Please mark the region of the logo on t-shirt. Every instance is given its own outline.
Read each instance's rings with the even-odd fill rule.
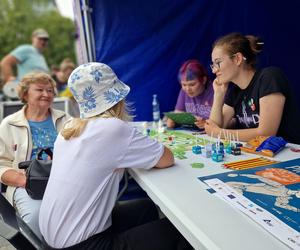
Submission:
[[[204,104],[206,105],[200,104],[190,103],[186,103],[185,106],[186,111],[191,113],[197,116],[201,117],[205,119],[208,119],[210,115],[211,110],[211,106]]]
[[[252,111],[255,111],[256,108],[252,97],[248,102],[248,106],[250,107]]]
[[[247,111],[246,105],[244,101],[242,101],[242,114],[236,114],[238,120],[240,124],[245,124],[243,125],[247,128],[256,127],[259,122],[259,115],[255,113],[253,114],[248,114]],[[255,109],[255,105],[252,98],[251,99],[251,100],[247,102],[248,105],[251,109],[253,112]],[[251,112],[249,109],[247,110],[250,112]],[[250,103],[251,105],[248,104]],[[251,102],[252,99],[252,103]],[[252,105],[252,108],[251,106]]]

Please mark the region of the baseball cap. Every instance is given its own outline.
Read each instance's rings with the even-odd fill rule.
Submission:
[[[32,34],[32,36],[40,38],[48,38],[49,40],[49,35],[47,31],[41,28],[37,28],[39,29],[35,29]]]

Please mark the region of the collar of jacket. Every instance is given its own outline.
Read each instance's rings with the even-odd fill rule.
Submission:
[[[13,114],[9,122],[10,125],[19,126],[28,126],[28,121],[25,115],[25,110],[27,106],[26,104],[25,104],[22,109],[17,112]],[[62,111],[58,110],[57,110],[50,108],[50,112],[52,116],[53,122],[55,123],[57,119],[61,118],[67,115]]]

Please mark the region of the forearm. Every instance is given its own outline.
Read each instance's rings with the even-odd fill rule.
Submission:
[[[13,70],[11,66],[9,65],[4,64],[6,65],[1,65],[1,71],[4,83],[5,83],[10,80],[14,79],[16,77],[13,74]]]
[[[20,171],[13,169],[9,170],[8,170],[2,174],[1,178],[1,182],[6,185],[10,186],[21,187],[25,187],[26,181],[26,177],[24,171]]]
[[[1,62],[1,72],[4,83],[6,83],[8,81],[15,79],[14,72],[13,74],[13,69],[17,62],[16,58],[12,57],[13,56],[7,55]]]
[[[213,134],[216,136],[221,135],[222,140],[223,139],[227,139],[231,138],[231,140],[236,140],[246,142],[258,136],[262,135],[260,132],[259,128],[251,128],[249,129],[219,129],[221,130]]]
[[[165,146],[164,147],[164,152],[162,156],[158,162],[155,167],[158,168],[163,168],[172,167],[170,166],[174,165],[174,157],[172,152]]]
[[[223,126],[223,114],[224,96],[222,95],[215,95],[214,98],[212,107],[210,115],[210,119],[214,122],[220,127],[222,128]]]

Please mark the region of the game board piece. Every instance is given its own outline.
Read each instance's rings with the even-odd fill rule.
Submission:
[[[209,144],[205,145],[203,150],[202,155],[207,158],[211,158],[212,154],[212,144]]]
[[[204,164],[202,163],[193,163],[191,164],[192,168],[203,168],[204,166]]]
[[[241,155],[241,148],[239,147],[234,147],[236,148],[232,148],[231,153],[233,155],[238,156],[236,155]]]
[[[217,141],[214,147],[214,143],[213,145],[212,160],[218,162],[219,162],[223,161],[224,155],[224,147],[223,142],[221,147],[220,140],[221,137],[219,133]]]
[[[237,137],[235,138],[237,139],[235,145],[238,149],[239,148],[243,146],[243,145],[240,141],[239,143],[238,131],[236,134]]]
[[[213,152],[212,155],[212,160],[216,162],[220,162],[223,161],[223,155],[221,153]]]
[[[241,160],[232,162],[226,163],[223,164],[223,167],[226,168],[237,170],[247,169],[257,167],[273,164],[277,163],[278,161],[271,160],[263,157],[258,157],[260,158],[253,158],[245,160]]]
[[[282,138],[281,137],[271,136],[258,136],[253,139],[249,140],[245,146],[241,147],[242,151],[244,151],[250,153],[258,154],[266,156],[272,157],[284,148],[287,142]]]
[[[161,119],[158,121],[158,129],[157,130],[159,134],[164,133],[165,132],[165,128]]]
[[[148,128],[147,122],[143,122],[142,125],[142,129],[143,127],[142,132],[145,136],[146,134],[147,136],[147,126]]]
[[[151,131],[148,127],[146,131],[148,136],[150,136],[150,133]]]
[[[225,149],[225,150],[227,154],[231,154],[232,152],[232,146],[231,148],[230,144],[228,144]]]
[[[201,150],[201,146],[197,145],[192,147],[192,152],[195,154],[201,154],[202,153]]]

